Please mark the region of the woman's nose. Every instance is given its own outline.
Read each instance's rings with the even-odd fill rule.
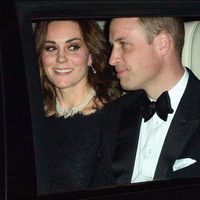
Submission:
[[[65,52],[60,50],[61,51],[58,51],[57,57],[57,61],[58,63],[62,63],[66,62],[67,58],[65,54]]]

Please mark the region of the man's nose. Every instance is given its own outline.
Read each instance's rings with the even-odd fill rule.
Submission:
[[[118,52],[114,47],[111,52],[111,54],[109,60],[109,64],[113,66],[117,66],[116,65],[118,62],[120,57]]]

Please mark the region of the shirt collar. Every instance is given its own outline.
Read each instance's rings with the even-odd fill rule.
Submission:
[[[170,98],[171,104],[171,106],[175,112],[176,108],[177,109],[179,103],[186,88],[189,77],[189,74],[185,67],[184,68],[184,73],[182,77],[174,87],[168,91]]]

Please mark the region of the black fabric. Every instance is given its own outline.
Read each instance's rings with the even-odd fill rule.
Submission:
[[[101,149],[102,145],[101,130],[101,126],[104,109],[90,115],[85,116],[78,114],[73,117],[65,119],[63,117],[59,118],[53,117],[47,118],[46,122],[49,126],[42,138],[38,152],[39,162],[37,166],[38,168],[39,193],[40,195],[58,192],[64,192],[72,190],[83,189],[106,184],[107,180],[101,173],[105,173],[104,169],[101,168]],[[102,178],[98,181],[94,180],[95,175]]]
[[[184,93],[182,97],[167,133],[156,168],[154,176],[154,180],[157,180],[173,178],[190,177],[200,176],[200,122],[200,82],[189,69],[187,69],[189,73],[189,79]],[[128,184],[131,182],[131,178],[135,161],[140,130],[141,120],[142,119],[141,112],[138,112],[138,107],[143,97],[136,92],[134,92],[120,100],[114,105],[109,108],[106,113],[106,119],[103,124],[104,124],[103,132],[107,137],[107,146],[108,146],[112,169],[112,173],[117,184]],[[173,171],[173,165],[177,159],[183,159],[186,158],[190,158],[196,160],[196,163],[180,170]],[[115,126],[110,126],[111,122],[113,122]]]
[[[103,137],[106,141],[106,147],[109,157],[109,164],[112,169],[112,173],[109,174],[113,177],[115,184],[119,184],[130,183],[131,177],[134,161],[133,152],[135,152],[137,148],[138,131],[137,131],[140,127],[140,123],[141,119],[140,114],[140,107],[141,99],[143,99],[146,94],[143,90],[136,91],[130,92],[124,96],[117,100],[111,103],[108,107],[105,114],[102,131]]]
[[[157,100],[158,101],[150,101],[148,97],[144,98],[143,102],[141,106],[141,112],[143,119],[144,117],[144,122],[148,121],[156,112],[158,116],[165,121],[167,121],[167,118],[169,113],[173,113],[173,109],[171,108],[170,99],[169,95],[167,91],[166,91],[162,93]]]

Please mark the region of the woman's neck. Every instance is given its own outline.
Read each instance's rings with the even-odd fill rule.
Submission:
[[[57,99],[59,102],[61,106],[66,107],[71,107],[79,105],[89,93],[90,89],[91,91],[91,86],[87,85],[83,86],[79,86],[73,87],[62,89],[56,88]]]

